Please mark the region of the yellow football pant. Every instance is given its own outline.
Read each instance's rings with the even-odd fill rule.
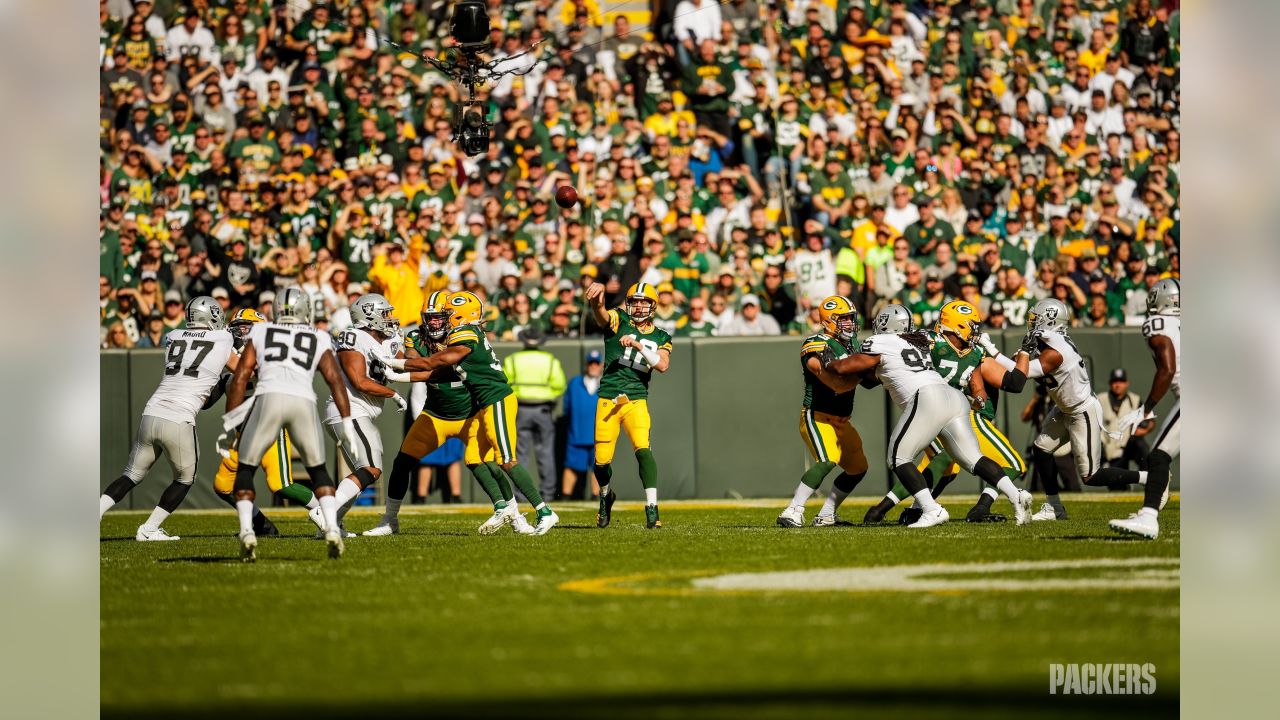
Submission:
[[[866,472],[869,466],[858,431],[851,424],[848,417],[841,417],[805,409],[801,413],[799,429],[809,451],[817,462],[832,462],[839,466],[844,472],[852,475]]]
[[[1006,437],[988,418],[971,411],[970,416],[971,424],[983,455],[995,462],[1004,469],[1013,471],[1019,476],[1026,472],[1025,462]],[[935,439],[925,451],[925,456],[918,464],[918,469],[922,472],[929,466],[932,459],[944,450],[940,442]],[[961,467],[952,460],[944,473],[944,477],[960,473]]]
[[[266,474],[268,486],[273,493],[293,484],[290,456],[292,448],[285,430],[281,429],[276,442],[270,446],[259,464]],[[238,467],[238,451],[236,447],[232,447],[229,452],[230,457],[222,459],[214,480],[214,490],[220,494],[228,494],[233,491],[235,478]]]
[[[635,450],[650,448],[651,419],[647,407],[647,400],[627,400],[619,404],[612,399],[598,398],[595,422],[595,464],[600,465],[610,464],[616,452],[616,446],[620,431],[625,430]]]
[[[470,420],[476,426],[473,431],[477,434],[480,455],[487,461],[492,460],[504,465],[517,462],[515,439],[517,435],[516,420],[518,406],[516,397],[513,392],[501,400],[483,408]]]
[[[460,420],[448,420],[435,417],[423,411],[414,421],[400,448],[400,452],[420,459],[433,452],[451,438],[459,438],[464,444],[464,461],[467,466],[474,466],[481,462],[482,455],[478,440],[478,432],[479,424],[474,417]],[[492,460],[493,454],[491,449],[485,460]]]

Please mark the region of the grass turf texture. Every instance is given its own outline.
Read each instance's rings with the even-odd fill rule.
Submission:
[[[269,512],[286,537],[261,539],[257,564],[238,563],[233,512],[177,513],[165,525],[181,542],[137,543],[131,538],[144,513],[108,513],[101,530],[101,700],[104,717],[369,717],[376,713],[438,716],[677,717],[689,711],[740,718],[847,715],[854,710],[907,713],[912,717],[1003,716],[1166,715],[1176,709],[1179,668],[1178,589],[1140,590],[873,592],[694,591],[690,578],[713,574],[885,565],[1111,558],[1178,558],[1178,502],[1161,513],[1161,537],[1155,542],[1115,535],[1105,525],[1139,506],[1137,496],[1064,497],[1071,520],[1028,525],[963,523],[971,498],[947,498],[953,521],[936,529],[912,530],[896,526],[784,529],[773,526],[783,502],[671,502],[662,504],[663,529],[646,532],[639,503],[618,503],[610,529],[594,528],[594,504],[560,504],[561,525],[545,537],[479,536],[474,530],[490,511],[477,506],[405,510],[398,537],[349,539],[345,558],[330,562],[304,515],[282,511]],[[1048,696],[1049,663],[1149,663],[1157,665],[1156,696]],[[1141,577],[1148,569],[1060,570],[1052,577]],[[346,524],[357,533],[375,524],[375,514],[352,512]],[[858,521],[867,505],[849,501],[843,514]],[[609,595],[566,588],[623,587]]]

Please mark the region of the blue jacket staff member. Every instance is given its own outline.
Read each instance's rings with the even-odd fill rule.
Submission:
[[[584,373],[571,379],[564,397],[564,412],[568,434],[565,455],[565,466],[562,477],[562,492],[564,497],[573,497],[582,476],[586,473],[592,480],[592,497],[598,496],[598,485],[589,471],[593,465],[595,416],[597,395],[603,371],[603,358],[600,350],[592,350],[586,354]]]
[[[555,451],[556,435],[554,419],[555,407],[566,386],[565,376],[561,363],[553,354],[540,348],[546,337],[540,325],[532,324],[522,330],[519,337],[525,348],[508,356],[503,363],[503,368],[518,402],[516,425],[517,437],[517,455],[523,457],[535,456],[540,483],[539,490],[544,497],[555,497]]]

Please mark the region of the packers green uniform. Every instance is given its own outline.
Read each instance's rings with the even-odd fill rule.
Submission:
[[[807,365],[809,357],[820,354],[829,349],[834,359],[840,359],[850,354],[850,349],[837,339],[824,334],[817,334],[805,339],[802,346],[801,361],[805,385],[803,406],[814,411],[842,417],[849,417],[852,413],[854,392],[837,393],[826,385],[811,372]]]
[[[969,383],[972,373],[977,371],[982,361],[986,357],[984,349],[975,345],[965,353],[958,352],[941,334],[930,333],[934,338],[931,355],[935,369],[951,386],[960,390],[969,396]],[[995,417],[999,389],[988,384],[986,388],[988,402],[980,414],[992,421]]]
[[[810,358],[830,353],[834,360],[851,355],[851,349],[838,339],[825,333],[819,333],[806,338],[801,347],[801,363],[805,384],[803,404],[799,427],[802,438],[817,463],[806,476],[805,484],[815,490],[832,466],[823,463],[838,465],[848,475],[859,475],[866,472],[868,465],[860,435],[848,420],[852,414],[855,390],[838,394],[809,370],[808,363]]]
[[[445,342],[450,347],[462,345],[468,348],[472,351],[457,364],[456,369],[469,394],[474,405],[480,409],[500,401],[513,393],[499,359],[489,343],[484,330],[476,325],[461,325],[450,332]]]
[[[672,350],[671,337],[667,332],[655,326],[646,332],[640,330],[624,310],[611,310],[609,314],[610,328],[605,339],[605,368],[599,390],[599,397],[612,399],[624,394],[631,400],[646,400],[652,371],[643,355],[635,348],[621,346],[622,337],[631,336],[652,351]]]
[[[463,382],[457,367],[445,367],[436,369],[427,383],[428,393],[423,411],[437,418],[445,420],[464,420],[474,414],[474,406],[470,393]],[[407,336],[408,343],[420,356],[429,357],[432,353],[431,345],[422,334],[421,330],[415,330]]]

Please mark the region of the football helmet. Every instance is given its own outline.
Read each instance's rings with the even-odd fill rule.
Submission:
[[[478,296],[468,291],[462,291],[448,295],[447,302],[451,312],[449,324],[452,329],[467,324],[477,324],[483,321],[484,313],[484,304]]]
[[[648,283],[638,282],[629,288],[624,299],[624,306],[627,313],[631,318],[633,322],[643,323],[651,320],[658,301],[658,294],[654,287]]]
[[[1178,280],[1173,278],[1167,278],[1157,282],[1149,291],[1147,297],[1147,308],[1148,314],[1173,316],[1180,316],[1180,284]]]
[[[355,327],[377,331],[387,336],[392,336],[398,333],[399,322],[394,315],[394,308],[384,296],[374,293],[369,293],[359,297],[350,307],[350,313]]]
[[[274,323],[284,323],[311,324],[313,305],[309,294],[297,287],[289,287],[278,292],[273,302],[272,312]]]
[[[443,291],[437,291],[430,294],[421,313],[421,328],[424,335],[429,339],[435,341],[443,340],[449,329],[452,310],[448,302],[450,293]]]
[[[226,328],[226,316],[220,304],[214,298],[207,296],[199,296],[192,299],[189,303],[186,310],[186,325],[191,328],[221,330]]]
[[[237,311],[229,323],[229,328],[234,338],[234,342],[237,350],[242,347],[253,324],[266,322],[266,318],[256,310],[251,308],[245,308]]]
[[[1027,314],[1027,327],[1031,330],[1036,330],[1063,333],[1070,325],[1071,313],[1068,307],[1060,301],[1054,298],[1046,298],[1037,302]]]
[[[856,339],[857,333],[860,323],[857,311],[849,300],[842,296],[834,295],[826,298],[819,306],[819,315],[821,324],[828,335],[847,342]]]
[[[955,334],[965,347],[971,346],[979,331],[979,321],[980,315],[978,309],[969,302],[962,300],[953,300],[942,307],[938,321],[934,324],[934,331],[939,333],[948,332]]]
[[[872,329],[875,334],[900,334],[915,331],[915,325],[912,313],[904,306],[900,304],[891,304],[882,309],[873,322]]]

